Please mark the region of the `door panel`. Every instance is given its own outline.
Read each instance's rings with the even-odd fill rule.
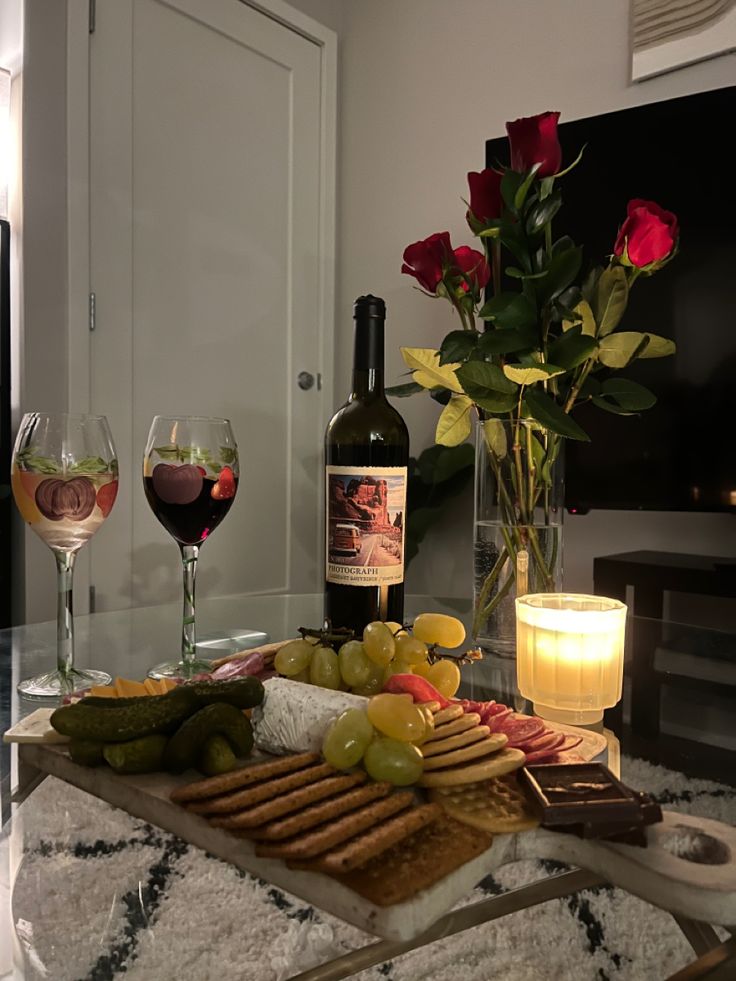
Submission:
[[[92,545],[91,574],[98,610],[160,602],[177,596],[181,588],[176,546],[149,511],[142,492],[141,456],[153,414],[223,415],[231,418],[240,449],[241,478],[238,496],[228,516],[202,550],[197,592],[207,595],[319,588],[319,450],[326,407],[318,387],[303,392],[295,383],[299,371],[322,372],[318,359],[326,326],[319,323],[320,54],[318,46],[236,0],[98,0],[97,28],[91,46],[91,283],[97,297],[97,327],[91,339],[91,407],[109,416],[121,460],[121,494],[111,517]]]

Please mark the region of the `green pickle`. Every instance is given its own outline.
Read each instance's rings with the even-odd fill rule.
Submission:
[[[84,700],[72,705],[63,706],[55,710],[51,717],[51,724],[56,731],[73,739],[110,743],[123,742],[153,734],[171,732],[196,710],[198,703],[197,694],[183,686],[164,695],[137,698],[136,703],[110,708],[84,704]]]
[[[68,746],[70,757],[74,762],[84,766],[95,766],[102,765],[105,761],[103,753],[104,744],[101,742],[77,739],[72,739]]]
[[[115,772],[121,774],[139,774],[153,772],[162,769],[164,752],[168,740],[167,736],[160,734],[152,734],[125,742],[108,744],[103,749],[104,758]]]
[[[206,741],[199,760],[199,770],[207,776],[214,776],[231,771],[236,765],[236,757],[230,744],[224,736],[217,734],[213,734]]]
[[[169,740],[164,757],[164,767],[171,772],[178,773],[197,766],[205,742],[213,735],[220,735],[226,739],[237,756],[243,757],[249,754],[253,746],[253,736],[250,721],[238,708],[226,703],[214,703],[199,710],[184,722]]]

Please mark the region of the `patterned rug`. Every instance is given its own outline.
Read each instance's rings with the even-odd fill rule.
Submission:
[[[16,877],[12,913],[28,979],[103,981],[123,973],[128,981],[278,981],[369,942],[372,938],[299,900],[50,777],[21,809],[24,856]],[[651,981],[666,977],[693,959],[693,952],[669,915],[615,888],[601,887],[526,910],[414,951],[357,975],[363,981],[487,981],[493,977],[513,981]],[[736,823],[736,790],[624,758],[621,775],[629,785],[649,789],[666,808]],[[479,884],[467,902],[503,893],[558,869],[550,863],[526,862],[505,867]]]

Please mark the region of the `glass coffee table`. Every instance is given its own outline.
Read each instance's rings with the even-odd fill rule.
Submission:
[[[108,882],[84,869],[86,888],[98,890],[103,916],[98,926],[80,927],[74,896],[83,908],[85,901],[75,861],[82,854],[102,854],[113,869],[118,839],[108,844],[113,813],[81,791],[69,787],[70,804],[48,790],[52,783],[19,771],[16,746],[2,745],[0,752],[0,803],[4,823],[0,847],[0,978],[53,977],[54,949],[75,937],[76,978],[91,934],[99,930],[89,951],[88,977],[153,977],[137,971],[131,952],[137,945],[165,944],[165,918],[157,909],[156,897],[141,892],[134,911],[126,909],[123,937],[135,935],[135,943],[117,942],[116,955],[100,954],[108,940],[106,932],[122,896],[113,874]],[[729,710],[731,679],[736,667],[731,634],[631,617],[627,634],[643,647],[628,652],[625,696],[621,708],[609,713],[602,729],[607,745],[604,761],[637,789],[657,791],[665,773],[676,772],[680,799],[711,792],[720,809],[715,815],[733,822],[736,814],[736,714]],[[264,963],[262,977],[325,981],[344,977],[500,917],[615,880],[616,876],[546,861],[542,878],[445,913],[418,937],[382,940],[361,946],[352,934],[352,949],[329,959],[302,935],[320,904],[307,898],[288,921],[301,924],[290,965]],[[76,618],[77,664],[107,669],[113,676],[144,678],[149,667],[177,646],[180,611],[178,604]],[[295,627],[321,624],[322,595],[281,595],[235,596],[198,602],[198,624],[202,655],[216,657],[258,643],[264,633],[275,640],[295,635]],[[18,697],[17,682],[53,663],[56,638],[54,622],[0,630],[0,732],[40,705]],[[736,942],[728,932],[697,919],[695,907],[689,916],[674,916],[697,958],[678,978],[736,977]],[[496,698],[519,711],[531,710],[516,688],[515,661],[488,656],[464,670],[463,696],[480,699]],[[120,840],[130,845],[130,858],[116,866],[126,883],[123,902],[138,894],[128,881],[137,860],[162,840],[155,828],[121,818]],[[642,657],[661,710],[657,733],[638,731],[630,721],[632,690],[641,697],[641,671],[637,659]],[[420,611],[447,611],[469,623],[470,607],[465,600],[416,596],[407,598],[407,620]],[[74,808],[89,808],[100,828],[99,842],[79,830]],[[661,797],[664,808],[677,803],[669,785]],[[176,838],[167,836],[163,854],[177,854]],[[299,902],[273,888],[280,905]],[[166,870],[154,863],[154,887]],[[210,977],[210,968],[202,967],[192,978]],[[657,786],[641,786],[641,779],[652,779]],[[67,880],[63,877],[64,862],[69,863]]]

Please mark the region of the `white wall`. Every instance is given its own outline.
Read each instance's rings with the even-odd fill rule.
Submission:
[[[351,302],[357,295],[370,291],[384,296],[388,306],[388,375],[396,379],[403,368],[398,351],[399,345],[430,346],[438,344],[453,322],[447,302],[429,300],[411,288],[413,280],[399,273],[404,246],[433,232],[448,229],[455,244],[472,244],[460,198],[467,195],[465,172],[484,166],[484,139],[504,134],[505,120],[557,108],[567,120],[732,84],[736,78],[736,55],[729,55],[635,85],[629,84],[628,3],[618,0],[415,0],[345,0],[342,7],[339,172],[338,323],[335,396],[347,389],[351,355]],[[599,512],[567,519],[565,561],[567,586],[576,589],[590,589],[593,556],[640,548],[736,555],[736,522],[729,516]],[[453,517],[429,537],[407,580],[413,592],[470,593],[472,494],[466,494]],[[420,396],[397,403],[409,424],[415,454],[432,442],[438,408]],[[673,133],[673,152],[684,152]]]

